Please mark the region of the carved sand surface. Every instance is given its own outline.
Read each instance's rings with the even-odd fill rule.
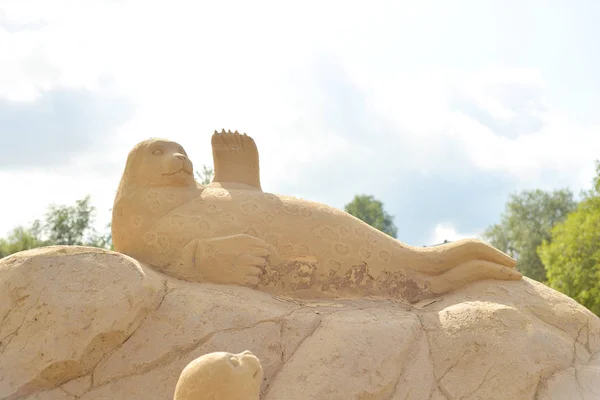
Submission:
[[[130,257],[113,252],[83,247],[49,247],[15,254],[0,261],[0,399],[80,400],[103,399],[173,399],[181,373],[191,361],[210,353],[223,352],[238,354],[248,349],[260,360],[264,373],[260,392],[262,400],[329,399],[600,399],[600,320],[573,300],[541,284],[525,278],[519,281],[480,281],[438,298],[413,304],[393,299],[300,300],[233,285],[185,282],[153,271]]]
[[[415,301],[460,288],[471,282],[484,279],[519,280],[522,275],[514,269],[515,261],[507,255],[478,240],[464,240],[431,248],[421,248],[406,245],[346,213],[323,204],[263,192],[260,183],[258,150],[253,139],[246,135],[224,131],[214,133],[212,140],[215,174],[214,182],[205,187],[194,180],[192,163],[181,145],[165,139],[150,139],[137,144],[128,156],[113,208],[112,232],[115,250],[139,260],[168,275],[189,281],[236,284],[255,288],[273,293],[310,297],[328,297],[373,295]]]
[[[217,352],[209,353],[199,357],[188,364],[181,373],[175,391],[174,400],[259,400],[260,391],[264,373],[260,362],[256,356],[248,351],[237,354],[225,352]]]
[[[224,131],[212,136],[216,179],[206,187],[194,181],[192,164],[181,145],[161,138],[140,142],[129,154],[114,204],[112,229],[116,253],[98,248],[54,246],[21,252],[0,260],[0,399],[77,400],[153,399],[197,400],[262,400],[531,399],[600,399],[600,320],[573,300],[521,275],[515,269],[514,259],[478,240],[466,240],[432,248],[416,248],[399,242],[346,213],[322,204],[261,191],[258,151],[252,137]]]

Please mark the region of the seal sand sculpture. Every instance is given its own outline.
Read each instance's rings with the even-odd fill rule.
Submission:
[[[239,354],[234,354],[226,352],[215,352],[204,355],[194,360],[187,365],[182,372],[176,386],[174,400],[258,400],[263,377],[263,370],[259,360],[254,354],[247,350]]]
[[[215,177],[211,185],[203,186],[194,180],[192,163],[181,145],[165,139],[150,139],[137,144],[129,154],[113,207],[112,231],[115,250],[133,257],[173,277],[191,281],[243,285],[282,292],[303,291],[310,294],[327,293],[334,295],[357,293],[416,300],[453,290],[473,281],[487,279],[518,280],[522,275],[514,269],[516,262],[506,254],[478,240],[464,240],[429,248],[423,248],[406,245],[342,211],[323,204],[286,196],[263,193],[260,183],[258,151],[254,140],[248,135],[223,131],[212,136]]]

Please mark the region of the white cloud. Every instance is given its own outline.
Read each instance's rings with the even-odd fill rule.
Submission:
[[[545,97],[553,88],[546,74],[547,64],[524,63],[532,68],[513,68],[496,62],[503,57],[476,58],[494,51],[496,43],[511,48],[521,36],[496,29],[502,23],[462,14],[481,6],[418,2],[376,2],[367,7],[358,2],[305,2],[295,7],[285,2],[212,2],[172,1],[167,8],[159,2],[125,1],[56,2],[19,0],[3,2],[4,18],[17,25],[41,22],[35,28],[10,31],[0,26],[0,100],[34,102],[42,91],[59,86],[97,91],[106,87],[135,101],[136,116],[102,139],[104,145],[80,155],[69,170],[27,174],[8,170],[1,174],[16,196],[1,199],[3,209],[13,209],[9,218],[0,220],[0,233],[41,213],[49,202],[70,203],[88,193],[100,210],[109,209],[127,152],[139,141],[152,136],[166,137],[183,143],[196,165],[211,164],[210,137],[214,129],[238,129],[255,137],[261,154],[263,187],[276,193],[283,187],[299,195],[339,206],[357,192],[396,192],[398,196],[430,196],[419,192],[419,188],[396,187],[402,175],[464,177],[478,171],[508,175],[523,187],[587,186],[593,174],[593,162],[600,147],[600,127],[581,124]],[[521,135],[505,136],[467,112],[452,106],[457,93],[497,124],[513,124],[524,116],[541,120],[542,128]],[[354,107],[337,87],[325,85],[336,78],[363,102]],[[442,241],[458,235],[449,224],[435,227]],[[523,104],[516,102],[525,86],[535,95]],[[465,194],[466,201],[476,201],[478,194]],[[395,216],[394,202],[383,199]],[[320,70],[329,68],[330,75],[319,76]],[[520,33],[528,27],[519,25],[514,28]],[[337,115],[329,112],[339,106]]]
[[[515,112],[506,106],[496,97],[489,91],[495,87],[505,87],[508,85],[516,85],[540,88],[544,85],[540,69],[514,68],[500,68],[496,67],[481,71],[468,78],[462,85],[462,90],[479,106],[487,111],[495,118],[504,121],[509,121],[518,115]]]
[[[76,200],[81,199],[90,193],[92,205],[96,207],[97,228],[102,230],[110,218],[109,208],[110,210],[119,178],[115,182],[115,176],[105,176],[88,170],[83,173],[78,172],[76,168],[64,170],[29,172],[0,172],[0,179],[10,190],[4,193],[1,200],[3,212],[0,228],[2,235],[18,225],[29,225],[34,219],[43,218],[49,204],[74,205]]]
[[[445,138],[458,141],[475,168],[509,174],[518,179],[523,186],[573,185],[576,190],[589,185],[595,159],[599,158],[597,151],[600,146],[600,125],[592,126],[581,125],[557,109],[538,110],[547,106],[542,96],[533,108],[530,101],[524,110],[513,110],[489,90],[495,86],[506,88],[526,86],[543,94],[546,86],[538,69],[496,68],[481,71],[463,80],[456,76],[435,72],[412,75],[389,80],[384,77],[369,82],[372,104],[400,130],[408,131],[409,141],[415,151],[411,160],[412,165],[421,165],[423,171],[439,167],[440,153],[447,152]],[[478,121],[474,117],[451,108],[452,93],[458,89],[467,99],[484,110],[501,123],[509,122],[518,116],[517,112],[541,120],[541,128],[533,133],[518,135],[512,138],[504,136]],[[520,96],[521,92],[515,91],[514,96]],[[552,175],[551,179],[544,175]]]
[[[458,233],[453,223],[445,222],[441,222],[434,227],[433,232],[430,237],[428,245],[435,245],[444,243],[446,240],[451,242],[454,241],[467,238],[475,238],[480,235],[477,233]]]

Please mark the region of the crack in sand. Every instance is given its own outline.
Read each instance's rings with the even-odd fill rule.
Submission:
[[[171,350],[162,356],[148,363],[137,366],[135,371],[127,374],[121,375],[94,387],[91,389],[97,389],[112,383],[114,383],[130,377],[143,375],[156,369],[157,368],[170,364],[182,357],[187,355],[210,340],[215,336],[222,333],[233,332],[239,332],[256,327],[261,324],[268,323],[280,323],[281,319],[292,313],[291,312],[277,318],[269,318],[261,320],[247,326],[241,327],[228,328],[212,332],[195,341],[192,343],[185,345],[172,347]]]
[[[425,336],[426,341],[427,345],[428,356],[432,366],[432,375],[436,384],[431,387],[428,399],[430,400],[432,398],[436,388],[439,390],[439,383],[435,379],[435,369],[433,363],[433,356],[431,352],[431,345],[430,340],[427,334],[427,331],[422,320],[422,315],[417,313],[416,315],[422,331]]]
[[[165,279],[163,282],[160,298],[156,306],[152,307],[141,320],[139,324],[123,341],[120,345],[115,347],[112,351],[106,353],[91,369],[91,379],[90,390],[95,387],[95,376],[97,368],[103,364],[108,358],[122,348],[134,335],[145,323],[150,316],[161,307],[167,295],[175,289],[168,289],[168,283]]]
[[[417,319],[419,323],[421,328],[416,338],[413,339],[415,344],[404,359],[404,361],[400,370],[398,376],[389,396],[386,400],[391,400],[395,397],[399,384],[403,379],[405,375],[407,369],[410,365],[412,361],[419,356],[421,349],[419,344],[423,338],[427,341],[423,327],[417,315],[416,319]],[[405,396],[405,399],[409,397],[411,390],[410,387]],[[427,342],[428,348],[429,352],[429,346]],[[430,397],[431,395],[431,389],[430,391]]]
[[[279,373],[285,365],[291,361],[293,357],[296,353],[302,346],[306,340],[313,336],[314,333],[321,327],[323,319],[320,319],[314,328],[302,339],[298,345],[290,355],[287,359],[287,362],[283,362],[283,353],[282,356],[282,362],[280,366],[274,373],[271,379],[267,384],[264,390],[265,394],[265,398],[267,396],[269,388],[276,379]],[[285,322],[284,319],[291,315],[294,311],[295,312],[299,310],[295,310],[287,316],[282,319],[282,324]]]
[[[489,375],[496,365],[495,361],[493,364],[488,370],[482,380],[476,388],[472,391],[461,397],[466,398],[468,398],[472,396],[476,393],[482,388],[485,383],[497,376],[497,374],[493,374],[492,376],[488,378]]]
[[[586,325],[585,324],[581,326],[577,333],[577,334],[574,339],[572,350],[573,354],[572,357],[572,361],[571,363],[573,366],[577,364],[577,343],[579,343],[579,341],[578,340],[582,332]]]
[[[432,374],[434,378],[435,386],[433,384],[430,392],[429,399],[432,398],[436,388],[437,388],[440,393],[445,396],[447,400],[454,400],[454,398],[445,388],[441,383],[441,378],[438,380],[435,375],[435,369],[433,359],[433,355],[431,351],[431,342],[429,337],[428,332],[422,320],[423,315],[420,313],[416,313],[416,315],[422,331],[424,333],[427,344],[427,348],[428,352],[429,360],[432,366]]]
[[[18,327],[10,333],[6,335],[0,340],[1,344],[6,338],[10,337],[4,346],[4,348],[0,352],[0,356],[4,355],[3,354],[8,348],[14,337],[18,336],[19,331],[23,326],[27,320],[29,313],[34,307],[38,305],[41,299],[44,289],[41,289],[34,304],[27,308],[27,309],[24,313],[23,318],[20,323]],[[9,312],[7,315],[11,313]]]

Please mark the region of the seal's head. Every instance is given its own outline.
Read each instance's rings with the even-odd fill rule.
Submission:
[[[164,139],[150,139],[138,143],[129,153],[121,183],[141,187],[178,187],[191,185],[196,183],[193,176],[193,165],[182,146],[177,143]]]
[[[200,357],[189,363],[182,371],[175,390],[174,400],[258,400],[263,376],[263,370],[257,357],[249,351],[245,351],[239,354],[233,354],[225,352],[210,353]]]

